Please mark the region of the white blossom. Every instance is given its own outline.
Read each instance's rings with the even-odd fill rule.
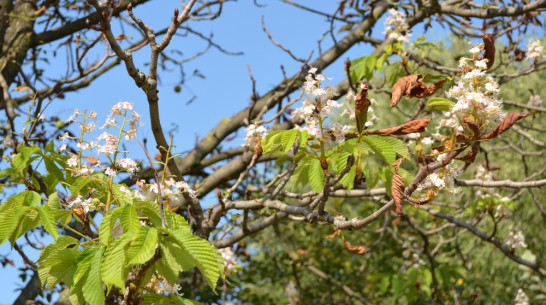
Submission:
[[[515,298],[514,303],[515,301],[514,305],[529,305],[529,299],[528,297],[522,289],[519,289]]]
[[[407,22],[405,13],[399,11],[395,9],[389,9],[388,12],[392,15],[386,18],[385,24],[385,28],[384,32],[387,36],[387,38],[395,40],[402,43],[409,43],[409,37],[411,36],[411,32],[409,26]]]
[[[527,59],[531,60],[535,60],[541,57],[542,57],[543,50],[544,48],[539,40],[533,40],[528,43],[527,48]]]
[[[520,247],[525,248],[528,246],[525,242],[525,237],[522,232],[518,230],[517,232],[512,230],[506,238],[505,241],[506,246],[507,246],[513,250],[514,250]]]

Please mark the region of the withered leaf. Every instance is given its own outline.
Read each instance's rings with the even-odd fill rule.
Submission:
[[[491,68],[493,66],[495,58],[495,52],[494,35],[492,34],[484,34],[483,39],[485,50],[485,52],[482,59],[484,58],[488,60],[487,65],[487,69]]]
[[[472,139],[478,139],[480,135],[480,131],[479,126],[477,123],[472,120],[468,118],[465,118],[464,121],[466,123],[473,133],[473,135]]]
[[[340,235],[341,231],[336,229],[334,229],[334,232],[332,234],[325,237],[327,239],[333,239],[337,236]]]
[[[99,159],[93,156],[87,156],[89,157],[84,157],[84,159],[88,161],[91,165],[96,165],[98,163]]]
[[[504,120],[499,123],[492,131],[480,137],[481,140],[485,140],[495,138],[497,137],[504,132],[514,125],[517,121],[528,116],[530,114],[526,113],[523,113],[511,112],[509,113],[508,113]]]
[[[455,159],[462,161],[467,161],[471,163],[474,162],[475,158],[477,155],[479,151],[479,145],[476,143],[474,143],[471,148],[472,148],[465,156],[458,158]]]
[[[391,102],[390,106],[393,107],[398,104],[402,96],[415,97],[420,98],[427,97],[432,95],[440,88],[441,88],[446,80],[445,79],[437,82],[429,86],[421,81],[422,75],[420,74],[416,74],[400,78],[394,86],[391,98]]]
[[[442,87],[446,80],[444,80],[446,79],[439,81],[429,86],[423,83],[419,80],[416,85],[412,88],[410,92],[409,97],[413,97],[422,98],[430,96],[434,94],[438,89]]]
[[[399,216],[403,214],[402,205],[404,197],[405,186],[403,180],[401,176],[398,172],[401,164],[404,158],[399,158],[394,164],[394,172],[392,181],[391,192],[391,196],[393,199],[396,206],[396,212]]]
[[[418,119],[405,123],[401,125],[387,128],[376,131],[371,131],[367,133],[369,134],[395,135],[404,135],[412,133],[422,133],[426,128],[431,119]]]
[[[390,108],[396,106],[400,100],[402,96],[410,94],[411,90],[416,83],[423,76],[420,74],[414,74],[416,75],[411,75],[400,78],[393,87],[391,99]]]
[[[344,245],[346,249],[350,252],[354,254],[360,255],[364,255],[365,253],[365,248],[362,246],[352,246],[348,241],[344,240]]]
[[[371,104],[367,96],[367,93],[369,88],[367,84],[363,84],[361,92],[356,96],[355,103],[355,112],[356,126],[359,134],[361,134],[365,124],[367,120],[367,115],[368,109]]]
[[[465,142],[470,141],[470,138],[465,134],[459,132],[458,131],[455,135],[456,140],[459,142]]]

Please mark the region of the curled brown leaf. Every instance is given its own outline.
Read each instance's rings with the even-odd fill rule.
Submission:
[[[336,229],[334,229],[334,232],[332,234],[325,237],[327,239],[333,239],[337,236],[340,235],[341,231]]]
[[[411,75],[400,78],[396,83],[393,88],[391,99],[391,103],[390,106],[393,107],[400,101],[401,97],[405,95],[410,95],[411,89],[422,76],[421,74],[414,74],[416,75]]]
[[[429,86],[425,84],[420,81],[418,81],[416,85],[412,88],[410,92],[409,97],[413,97],[422,98],[430,96],[434,94],[438,89],[442,87],[446,80],[441,80]]]
[[[422,75],[420,74],[416,74],[400,78],[394,86],[392,91],[391,102],[390,106],[393,107],[398,104],[403,95],[409,97],[407,98],[416,97],[421,98],[430,96],[434,94],[439,88],[441,88],[446,80],[442,80],[435,83],[429,86],[421,81]]]
[[[479,138],[480,134],[480,129],[478,124],[472,120],[468,118],[465,118],[464,121],[466,123],[473,133],[473,135],[472,139],[474,140]]]
[[[367,120],[367,115],[368,109],[371,103],[370,102],[367,95],[368,89],[369,89],[368,84],[363,84],[361,92],[356,96],[355,103],[355,112],[356,126],[359,134],[361,134]]]
[[[476,143],[474,143],[471,148],[472,148],[465,156],[458,158],[455,159],[462,161],[467,161],[471,163],[474,162],[475,158],[477,155],[479,151],[479,145]]]
[[[350,252],[354,254],[360,255],[364,255],[365,253],[365,248],[362,246],[352,246],[348,241],[344,240],[344,245],[346,249]]]
[[[391,197],[393,198],[396,208],[396,213],[399,215],[403,215],[402,204],[405,194],[404,195],[405,186],[402,178],[398,171],[401,164],[404,158],[399,158],[394,164],[394,172],[392,181],[391,192]]]
[[[485,52],[482,58],[483,59],[484,58],[488,60],[487,65],[487,69],[491,68],[493,66],[495,58],[495,52],[494,35],[492,34],[484,34],[483,39],[484,44]]]
[[[519,120],[528,116],[529,115],[528,113],[524,113],[510,112],[492,131],[480,137],[480,140],[486,140],[498,137],[501,134],[510,128]]]
[[[371,131],[367,133],[369,134],[395,135],[404,135],[412,133],[422,133],[426,128],[431,119],[418,119],[405,123],[401,125],[387,128],[376,131]]]

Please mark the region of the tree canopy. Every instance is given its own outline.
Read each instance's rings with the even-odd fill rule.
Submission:
[[[201,25],[219,26],[237,1],[190,0],[177,4],[150,0],[1,1],[0,111],[1,161],[0,243],[14,250],[0,257],[4,268],[13,268],[15,255],[23,260],[20,270],[24,285],[15,303],[96,304],[536,304],[546,301],[545,240],[543,234],[546,212],[544,205],[546,177],[543,106],[546,61],[543,17],[546,1],[389,1],[343,0],[327,4],[279,0],[302,16],[320,17],[324,24],[298,24],[316,35],[316,44],[290,48],[283,42],[295,33],[272,33],[265,21],[284,16],[262,15],[260,26],[271,47],[288,60],[278,68],[283,78],[264,91],[259,75],[268,58],[248,67],[247,100],[235,101],[200,69],[210,56],[221,56],[218,65],[239,65],[242,53],[224,46]],[[112,102],[106,111],[93,103],[72,111],[70,117],[46,111],[58,104],[77,100],[83,91],[90,99],[105,95]],[[169,127],[159,114],[185,112],[208,131],[191,140],[184,128]],[[158,22],[143,8],[160,3],[173,11]],[[196,78],[207,85],[215,100],[205,101],[191,90]],[[146,105],[121,100],[123,90],[138,91]],[[234,113],[217,113],[220,103],[233,103]],[[254,0],[246,9],[264,10],[269,3]],[[99,82],[122,83],[111,93]],[[206,111],[191,111],[191,103],[204,103]],[[229,41],[237,41],[242,33],[232,33]],[[231,77],[220,77],[229,86]]]

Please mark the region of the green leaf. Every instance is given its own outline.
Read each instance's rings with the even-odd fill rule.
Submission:
[[[105,301],[105,297],[102,284],[101,277],[101,272],[100,268],[102,256],[105,250],[105,247],[101,246],[94,253],[92,257],[91,264],[88,270],[87,278],[83,284],[82,288],[85,299],[90,305],[103,305]]]
[[[426,268],[425,267],[422,271],[422,280],[425,285],[426,286],[430,286],[432,283],[432,274],[430,270]]]
[[[191,270],[195,265],[189,255],[178,243],[172,236],[160,234],[159,239],[160,252],[162,257],[155,265],[158,272],[162,275],[171,283],[178,281],[180,272]]]
[[[56,240],[59,236],[58,229],[55,222],[55,218],[53,212],[50,207],[49,205],[43,205],[38,208],[40,220],[45,230],[55,238]]]
[[[393,274],[391,279],[392,289],[395,295],[399,295],[402,291],[403,290],[402,283],[400,278],[397,274]]]
[[[47,206],[49,206],[52,212],[60,208],[61,206],[60,200],[57,192],[55,192],[51,194],[50,195],[48,198]]]
[[[124,273],[125,261],[124,248],[134,235],[134,232],[124,232],[121,236],[114,240],[111,244],[106,250],[101,267],[101,273],[103,281],[107,284],[111,284],[115,285],[120,288],[124,287],[125,278]]]
[[[208,284],[214,292],[220,275],[220,269],[224,266],[220,266],[217,261],[215,251],[219,251],[214,246],[207,241],[194,235],[186,230],[178,230],[160,229],[172,236],[184,250],[188,253],[191,260],[197,267],[200,270]]]
[[[332,156],[332,166],[336,173],[337,174],[339,174],[347,165],[347,158],[353,154],[350,153],[346,150],[336,151]]]
[[[38,267],[38,272],[42,286],[43,287],[48,286],[48,288],[53,288],[59,281],[63,280],[68,285],[72,284],[69,280],[74,264],[75,259],[79,252],[76,248],[67,248],[68,246],[78,244],[78,240],[69,236],[60,236],[55,242],[49,245],[43,250],[37,263]]]
[[[92,182],[92,180],[91,178],[83,177],[78,177],[72,184],[70,188],[70,192],[74,195],[78,194],[82,189]]]
[[[12,233],[9,239],[12,245],[14,244],[17,239],[25,233],[39,226],[40,222],[38,208],[33,207],[31,208],[27,208],[23,210],[15,229]]]
[[[283,150],[283,152],[286,152],[290,150],[294,144],[299,135],[299,131],[298,130],[292,129],[293,130],[288,130],[283,133],[282,132],[281,143]]]
[[[449,111],[453,105],[457,104],[456,103],[451,101],[451,100],[444,98],[436,97],[432,97],[434,98],[430,98],[427,102],[427,107],[431,108],[432,109],[443,111]]]
[[[184,298],[178,297],[172,294],[165,296],[166,295],[150,294],[152,293],[143,295],[143,300],[138,304],[143,305],[204,305],[197,301]]]
[[[20,207],[15,208],[9,212],[2,215],[0,215],[4,217],[0,217],[0,245],[6,242],[13,233],[17,228],[17,225],[20,219],[19,219],[22,214],[28,207],[18,206]]]
[[[165,217],[166,225],[168,228],[175,229],[181,229],[190,231],[191,229],[186,219],[180,215],[169,211],[165,211]],[[161,228],[161,225],[157,226]]]
[[[73,275],[73,283],[76,284],[81,281],[84,282],[88,274],[89,269],[92,263],[94,255],[99,249],[99,245],[94,245],[80,252],[75,261],[75,267]]]
[[[137,211],[147,218],[155,227],[161,227],[160,207],[157,203],[149,201],[137,201],[136,205],[135,206]]]
[[[383,140],[389,143],[397,155],[402,156],[406,155],[408,152],[408,148],[406,144],[400,139],[393,137],[383,136],[385,137],[379,137]]]
[[[282,133],[286,131],[284,130],[279,130],[268,133],[262,140],[262,153],[265,154],[277,151],[282,148],[282,143],[281,145],[280,140],[282,137]]]
[[[109,210],[101,221],[99,231],[99,238],[104,244],[109,245],[112,240],[112,234],[113,228],[122,211],[123,207],[116,207],[116,208]]]
[[[396,62],[387,66],[385,70],[385,77],[386,83],[389,88],[392,88],[394,84],[398,81],[398,79],[406,75],[400,63]]]
[[[147,226],[140,226],[136,234],[129,244],[126,250],[128,265],[137,264],[143,264],[150,260],[153,256],[155,252],[158,240],[157,234],[157,230],[155,228]]]
[[[374,169],[364,169],[363,172],[364,176],[366,180],[366,184],[369,191],[370,190],[374,187],[376,186],[379,181],[379,178],[378,171]]]
[[[324,172],[322,168],[321,163],[319,160],[313,158],[309,158],[305,165],[301,166],[306,166],[308,171],[309,183],[312,188],[316,193],[320,193],[323,189],[325,184],[325,179]]]
[[[380,282],[379,285],[379,290],[381,294],[383,294],[387,291],[388,285],[389,287],[390,277],[387,275],[386,275],[382,277]]]
[[[120,221],[124,232],[136,232],[139,228],[140,227],[139,223],[139,219],[134,205],[132,204],[125,204],[127,205],[123,206]]]
[[[354,188],[354,181],[356,174],[356,167],[354,164],[349,171],[349,172],[345,174],[345,175],[340,181],[341,184],[345,185],[348,191],[349,191]]]
[[[65,225],[67,225],[72,219],[73,215],[69,210],[63,209],[62,209],[53,210],[53,211],[55,218],[55,220],[60,222]]]
[[[389,164],[393,164],[396,159],[396,154],[391,143],[384,139],[384,137],[362,136],[361,138],[372,150]]]

